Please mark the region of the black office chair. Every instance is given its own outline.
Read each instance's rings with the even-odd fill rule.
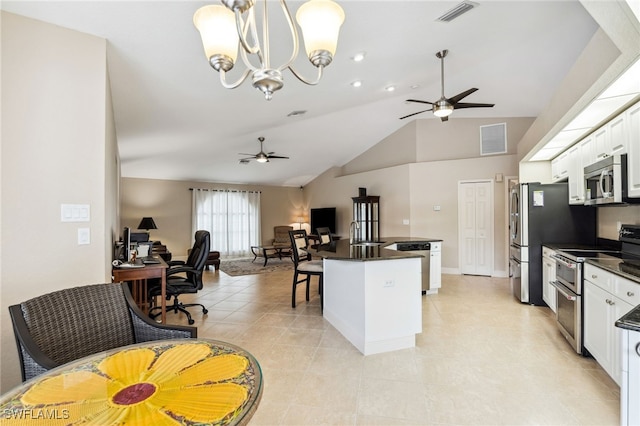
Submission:
[[[42,295],[16,305],[8,306],[16,339],[20,359],[23,382],[60,365],[100,352],[119,347],[148,341],[181,338],[197,338],[197,331],[196,327],[160,325],[149,319],[137,306],[126,283],[120,284],[107,283],[69,288]]]
[[[319,277],[319,291],[320,295],[321,309],[323,308],[323,260],[312,260],[311,254],[306,250],[309,246],[306,230],[302,229],[298,230],[289,231],[289,236],[291,241],[292,255],[295,267],[293,280],[292,293],[292,307],[296,308],[296,289],[298,284],[306,281],[306,301],[310,300],[309,292],[310,290],[310,278],[315,275]],[[302,279],[298,279],[299,275],[304,275]]]
[[[173,311],[174,313],[183,312],[187,317],[189,325],[195,323],[186,307],[201,306],[203,314],[209,313],[204,305],[198,303],[184,304],[179,301],[178,296],[182,294],[194,294],[203,288],[202,276],[210,250],[210,235],[208,231],[199,230],[195,234],[195,241],[186,262],[182,261],[168,261],[169,267],[166,274],[167,278],[166,295],[167,299],[173,297],[174,301],[173,305],[167,307],[167,312]],[[149,300],[155,300],[155,297],[161,296],[161,288],[159,282],[155,281],[149,289]],[[149,315],[154,319],[162,313],[153,313],[153,311],[162,309],[157,306],[150,310]]]

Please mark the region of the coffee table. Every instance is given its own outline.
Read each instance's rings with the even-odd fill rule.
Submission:
[[[266,245],[264,246],[251,246],[251,250],[254,255],[253,263],[259,256],[264,258],[264,262],[263,266],[266,266],[269,258],[273,258],[277,257],[282,260],[283,254],[286,258],[291,256],[291,248],[288,246],[280,246]]]

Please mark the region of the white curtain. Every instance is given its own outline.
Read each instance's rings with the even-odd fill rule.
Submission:
[[[208,230],[211,235],[211,250],[216,250],[225,256],[246,256],[251,253],[250,246],[260,245],[260,192],[248,191],[193,189],[192,199],[193,225],[193,234],[197,230]]]

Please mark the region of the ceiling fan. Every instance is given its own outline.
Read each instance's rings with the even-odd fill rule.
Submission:
[[[477,88],[472,88],[450,98],[446,98],[444,94],[444,59],[448,53],[448,50],[443,50],[436,53],[436,57],[441,60],[441,85],[442,89],[441,98],[435,102],[424,101],[422,100],[408,99],[407,102],[413,102],[433,105],[432,108],[407,115],[399,119],[404,119],[428,111],[433,111],[434,115],[441,118],[443,122],[448,120],[448,116],[452,113],[454,109],[470,108],[493,107],[495,104],[477,103],[462,103],[459,101],[478,90]]]
[[[239,155],[246,155],[250,157],[244,158],[239,160],[241,164],[247,164],[250,160],[254,159],[258,162],[263,163],[269,162],[271,158],[272,159],[289,159],[289,157],[273,155],[275,153],[273,152],[264,153],[263,149],[263,143],[265,139],[263,136],[257,138],[260,144],[260,152],[256,154],[239,153]]]

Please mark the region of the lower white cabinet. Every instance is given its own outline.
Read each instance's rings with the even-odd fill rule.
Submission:
[[[430,261],[430,290],[436,290],[432,292],[437,292],[441,285],[442,280],[441,275],[441,242],[431,242]]]
[[[551,308],[554,313],[556,312],[557,298],[557,293],[551,282],[556,280],[556,264],[552,256],[555,255],[555,250],[543,246],[542,251],[542,279],[543,299],[546,304]]]
[[[631,330],[621,329],[622,344],[621,348],[622,354],[622,374],[621,397],[621,425],[640,425],[640,332]]]
[[[621,330],[615,326],[615,321],[634,308],[632,304],[621,298],[618,292],[631,286],[639,286],[630,281],[587,263],[584,268],[585,276],[583,292],[584,312],[584,346],[619,386],[622,378],[620,349],[621,345]]]

